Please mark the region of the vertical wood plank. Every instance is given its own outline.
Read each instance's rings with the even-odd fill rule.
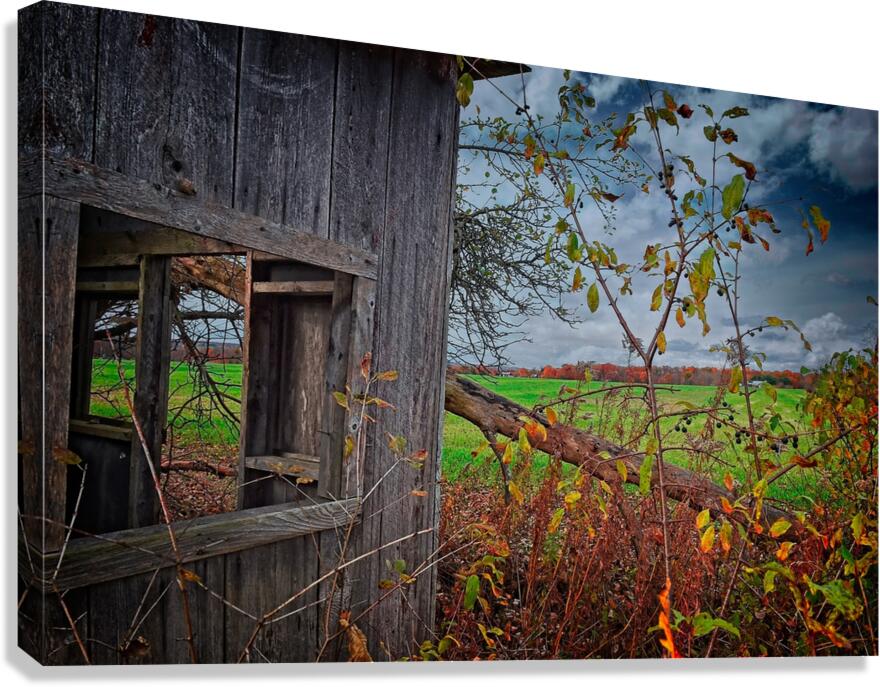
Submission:
[[[19,18],[19,62],[18,153],[22,157],[46,153],[52,155],[91,160],[93,152],[95,77],[98,12],[97,8],[48,2],[42,2],[20,10]]]
[[[318,486],[318,495],[323,497],[340,498],[342,483],[341,478],[345,431],[345,412],[333,397],[334,392],[344,392],[348,365],[348,344],[351,328],[352,280],[349,274],[337,273],[334,279],[334,290],[331,306],[329,332],[324,375],[324,387],[322,391],[323,410],[318,454],[321,458]]]
[[[351,308],[351,325],[348,355],[348,368],[346,374],[346,382],[355,393],[363,393],[365,383],[361,370],[361,361],[368,352],[373,355],[374,318],[376,305],[376,281],[359,277],[354,279]],[[361,419],[359,411],[355,404],[345,415],[345,433],[351,436],[356,442],[360,432],[360,444],[356,445],[353,454],[343,463],[343,495],[347,497],[361,495],[365,486],[364,482],[367,446],[367,430],[361,431]]]
[[[170,363],[170,288],[171,284],[170,259],[163,256],[142,256],[141,261],[138,313],[138,331],[135,370],[134,412],[143,429],[147,452],[136,430],[132,438],[129,492],[129,527],[140,527],[159,522],[159,505],[148,461],[152,461],[157,471],[160,462],[167,416]]]
[[[373,438],[366,467],[366,489],[383,480],[365,506],[360,552],[435,524],[443,401],[442,388],[451,219],[456,147],[457,104],[454,97],[455,66],[452,57],[400,50],[395,57],[391,113],[391,137],[385,224],[378,291],[374,360],[375,369],[397,369],[400,380],[376,390],[399,410],[380,419],[381,431],[406,436],[410,450],[427,449],[428,456],[421,471],[395,470],[381,478],[396,460],[383,441]],[[394,657],[409,654],[432,626],[436,570],[432,567],[402,594],[389,597],[369,618],[371,648],[377,651],[380,640]],[[409,572],[425,562],[437,547],[436,530],[387,549],[356,572],[352,604],[377,597],[376,587],[386,558],[405,560]],[[404,498],[414,489],[428,491],[426,498]]]
[[[335,108],[332,171],[332,190],[330,214],[330,239],[373,251],[379,249],[385,220],[386,180],[388,160],[390,107],[394,50],[387,47],[357,43],[340,42]]]
[[[21,452],[21,477],[23,485],[23,500],[21,507],[29,543],[45,551],[58,548],[63,540],[64,532],[66,481],[66,465],[53,457],[53,452],[67,447],[76,256],[80,204],[49,197],[20,200],[18,230],[19,260],[19,373]],[[43,517],[47,521],[44,526],[37,518]]]
[[[98,65],[98,87],[95,162],[99,165],[174,188],[188,181],[199,197],[227,205],[232,203],[237,67],[239,30],[232,26],[103,9],[101,17],[101,38]]]
[[[324,237],[328,236],[333,107],[337,46],[335,41],[274,32],[245,29],[243,35],[240,83],[238,145],[236,157],[236,208]]]
[[[91,396],[92,362],[94,339],[94,331],[97,314],[97,301],[88,295],[79,293],[76,297],[74,320],[73,347],[72,352],[71,403],[70,418],[86,419],[89,415]]]

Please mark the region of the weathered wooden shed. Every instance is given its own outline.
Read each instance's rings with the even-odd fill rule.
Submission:
[[[438,479],[457,133],[456,60],[451,56],[42,1],[19,14],[19,353],[20,647],[43,663],[302,661],[344,659],[336,637],[339,611],[349,610],[376,658],[408,656],[433,626],[438,507]],[[172,542],[155,497],[150,468],[161,449],[168,386],[169,262],[174,255],[243,255],[247,265],[239,510],[174,524]],[[126,294],[139,304],[134,425],[94,423],[87,416],[95,292]],[[397,408],[377,425],[359,431],[359,415],[336,404],[330,392],[363,387],[360,362],[369,351],[373,370],[397,370],[399,381],[381,386],[381,395]],[[296,491],[274,480],[258,480],[275,462],[314,474],[317,482]],[[422,469],[408,469],[384,437],[402,434],[412,449],[427,449]],[[383,589],[387,560],[405,560],[408,584]],[[346,435],[363,439],[350,460],[344,457]],[[71,450],[87,468],[71,466]],[[489,65],[496,75],[510,66]]]

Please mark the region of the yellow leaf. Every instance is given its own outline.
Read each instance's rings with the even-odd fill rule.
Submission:
[[[344,443],[344,449],[343,458],[345,459],[349,457],[353,451],[355,446],[354,440],[350,435],[346,435]]]
[[[732,393],[738,393],[739,385],[742,380],[742,369],[739,367],[733,367],[731,370],[729,383],[728,386],[728,390]]]
[[[548,524],[547,531],[550,533],[554,533],[558,528],[561,523],[563,517],[565,512],[563,508],[560,508],[555,511]]]
[[[564,502],[568,505],[572,505],[582,498],[582,494],[578,491],[571,491],[566,494],[564,498]]]
[[[662,301],[662,295],[663,283],[657,286],[652,295],[650,311],[657,311],[661,307]]]
[[[707,554],[713,548],[715,537],[715,532],[714,527],[710,526],[704,531],[700,541],[700,551]]]
[[[599,304],[599,295],[598,288],[595,282],[588,288],[587,301],[591,314],[597,311]]]
[[[342,392],[338,391],[334,391],[333,396],[337,403],[337,404],[346,409],[349,409],[348,400],[346,394]]]
[[[543,154],[538,154],[535,159],[534,164],[534,171],[536,175],[540,176],[544,170],[545,163],[545,159]]]
[[[511,481],[508,485],[508,489],[510,493],[514,498],[520,506],[524,501],[524,496],[520,489],[515,483]]]
[[[657,348],[659,353],[663,354],[666,350],[666,338],[664,332],[660,332],[657,337]]]
[[[504,450],[502,457],[502,463],[506,464],[510,464],[512,460],[513,454],[513,447],[512,442],[506,442]]]
[[[704,509],[697,515],[696,520],[696,526],[698,530],[702,530],[706,525],[708,525],[711,517],[709,509]]]
[[[722,548],[725,553],[729,553],[731,547],[732,533],[732,527],[729,521],[724,521],[721,527],[719,535],[719,540]]]
[[[583,275],[579,266],[578,266],[574,273],[572,284],[572,292],[576,292],[581,289],[584,282]]]
[[[628,473],[627,467],[623,460],[619,459],[616,462],[616,467],[619,474],[623,483],[627,481]]]

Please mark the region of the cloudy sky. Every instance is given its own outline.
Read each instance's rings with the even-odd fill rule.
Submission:
[[[747,107],[751,116],[730,121],[740,140],[728,149],[739,157],[758,163],[758,183],[749,192],[750,201],[803,200],[772,207],[781,234],[773,236],[770,253],[751,245],[744,252],[741,321],[753,325],[769,314],[796,321],[813,345],[812,353],[805,351],[795,334],[769,329],[749,344],[767,355],[767,368],[796,368],[819,365],[835,351],[865,347],[877,334],[877,308],[867,302],[867,295],[877,296],[878,190],[878,135],[877,112],[678,85],[652,84],[670,91],[679,103],[688,102],[696,111],[691,120],[683,120],[680,135],[664,127],[664,146],[691,156],[704,176],[711,167],[711,148],[701,131],[708,121],[696,104],[707,103],[717,113],[736,105]],[[586,309],[584,292],[568,296],[568,305],[578,308],[583,322],[574,328],[545,315],[529,319],[522,329],[532,341],[515,344],[507,351],[514,364],[532,367],[578,361],[625,362],[620,328],[607,304],[593,315]],[[589,235],[615,246],[621,261],[636,262],[649,242],[669,241],[669,205],[662,193],[628,190],[618,202],[614,234],[606,234],[595,210],[585,209],[580,219]],[[718,365],[722,360],[708,349],[734,332],[718,298],[709,307],[711,331],[704,339],[695,318],[683,331],[674,325],[667,328],[668,349],[662,364]],[[597,101],[595,122],[611,112],[626,113],[641,106],[643,89],[634,79],[575,73]],[[557,90],[563,82],[562,70],[536,68],[524,78],[531,111],[552,119],[558,109]],[[634,295],[621,299],[622,308],[639,336],[649,339],[657,319],[649,310],[650,289],[634,281]],[[463,111],[463,119],[474,115],[478,105],[483,116],[500,115],[515,121],[515,107],[488,82],[477,82],[470,107]],[[817,203],[832,224],[828,241],[806,257],[806,238],[799,209]],[[493,80],[498,87],[519,101],[522,89],[519,75]],[[718,182],[723,187],[736,170],[728,164]],[[642,126],[635,145],[647,145],[647,127]]]

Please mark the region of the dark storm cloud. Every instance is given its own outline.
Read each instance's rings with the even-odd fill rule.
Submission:
[[[835,351],[863,347],[877,332],[877,308],[866,301],[867,295],[877,296],[877,112],[829,106],[686,86],[666,85],[679,102],[708,103],[718,112],[738,104],[749,108],[750,116],[731,121],[741,140],[729,149],[743,159],[756,161],[759,169],[758,182],[749,194],[755,201],[796,200],[772,207],[783,234],[772,238],[770,253],[751,246],[742,263],[740,322],[747,327],[760,323],[768,314],[794,320],[811,340],[813,352],[804,349],[796,333],[768,329],[749,344],[766,353],[770,369],[820,364]],[[625,362],[620,326],[606,304],[594,315],[585,310],[583,294],[567,296],[567,304],[578,309],[585,322],[573,329],[545,315],[528,320],[522,329],[531,341],[514,345],[509,352],[515,364],[534,366],[586,360]],[[628,193],[616,204],[618,213],[613,235],[603,234],[600,218],[587,208],[580,219],[595,237],[616,246],[621,260],[637,261],[646,244],[667,238],[668,203],[658,194]],[[662,364],[716,365],[721,357],[708,348],[735,334],[728,311],[718,301],[710,302],[711,333],[704,339],[695,325],[667,328],[668,349]],[[598,101],[597,118],[614,111],[624,113],[639,107],[642,92],[637,80],[581,73],[581,78]],[[538,68],[524,78],[530,111],[552,118],[558,105],[557,90],[563,79],[561,70]],[[657,316],[649,310],[650,288],[638,278],[634,281],[634,296],[619,301],[638,336],[650,338]],[[711,167],[711,152],[696,113],[678,135],[663,142],[677,151],[691,152],[699,169]],[[800,210],[815,202],[833,223],[828,241],[808,257]],[[479,82],[473,98],[484,116],[514,117],[515,107],[487,82]],[[522,82],[518,76],[496,80],[499,87],[521,98]],[[649,154],[646,132],[640,132],[632,143]],[[721,186],[737,169],[719,166]]]

